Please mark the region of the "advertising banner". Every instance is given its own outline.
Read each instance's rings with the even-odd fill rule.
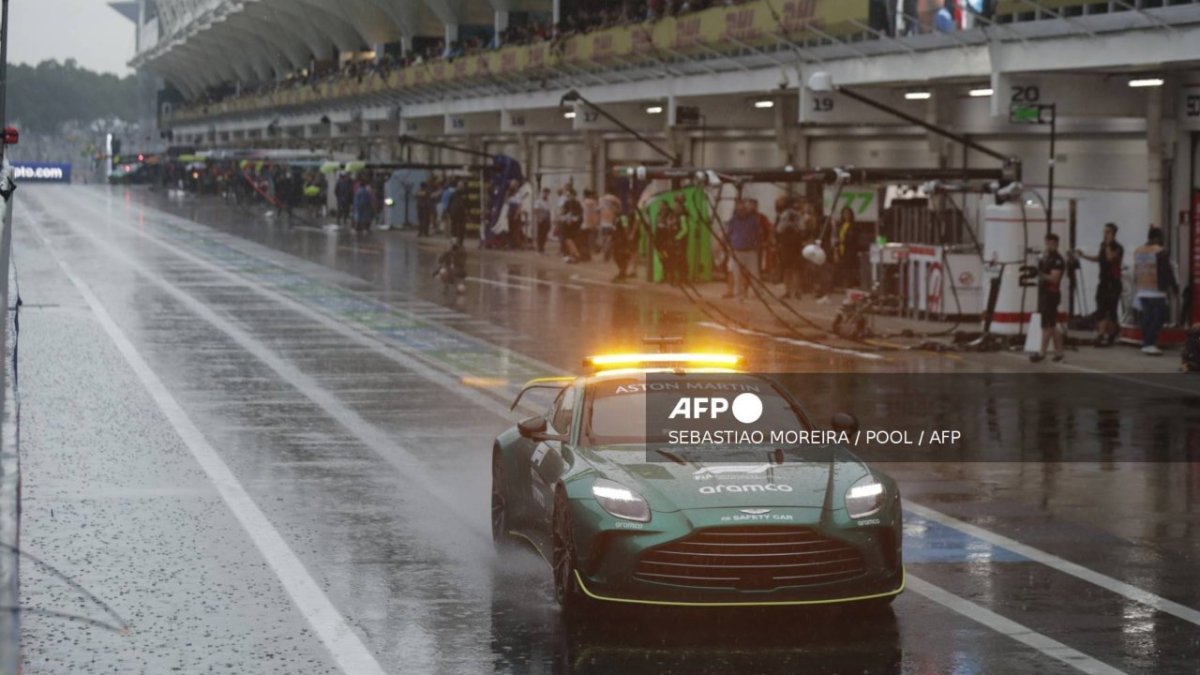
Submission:
[[[15,178],[20,182],[40,182],[71,183],[72,164],[66,163],[12,162]]]

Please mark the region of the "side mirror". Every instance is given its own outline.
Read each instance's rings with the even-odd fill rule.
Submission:
[[[547,420],[542,416],[533,416],[520,421],[517,426],[519,434],[523,437],[529,439],[533,439],[535,435],[544,434],[547,429]]]
[[[840,412],[833,415],[831,421],[832,429],[837,432],[845,432],[849,434],[854,434],[858,432],[859,428],[859,422],[853,414],[844,412]]]

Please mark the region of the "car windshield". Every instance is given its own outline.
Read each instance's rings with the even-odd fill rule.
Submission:
[[[743,375],[689,375],[649,377],[638,375],[594,381],[589,385],[587,414],[584,423],[584,440],[591,445],[610,445],[631,444],[640,446],[668,442],[668,428],[679,428],[678,420],[667,421],[667,412],[675,409],[682,397],[691,399],[720,397],[729,400],[744,392],[754,392],[762,402],[762,415],[754,425],[764,428],[789,428],[809,429],[808,425],[773,384],[765,380]],[[698,421],[700,426],[726,425],[727,414]],[[661,418],[663,422],[650,429],[646,426],[648,409],[655,419]]]

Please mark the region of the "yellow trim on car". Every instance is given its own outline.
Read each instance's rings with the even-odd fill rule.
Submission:
[[[624,598],[618,598],[596,595],[586,587],[578,570],[574,570],[578,585],[585,595],[592,599],[601,601],[664,606],[687,607],[751,607],[774,606],[790,606],[835,604],[883,598],[897,595],[904,590],[906,583],[906,568],[902,567],[902,576],[901,583],[898,588],[892,591],[868,595],[832,599],[787,601],[695,602],[647,600]]]
[[[554,376],[534,378],[526,382],[523,386],[523,389],[534,385],[543,384],[572,383],[578,376],[568,375],[566,376]]]

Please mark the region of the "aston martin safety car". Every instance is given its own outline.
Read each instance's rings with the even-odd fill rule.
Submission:
[[[527,383],[513,403],[514,410],[531,390],[547,390],[554,398],[543,414],[528,417],[496,437],[492,451],[491,533],[500,552],[519,541],[531,545],[552,565],[555,596],[568,616],[582,614],[604,603],[723,607],[857,603],[862,606],[887,604],[904,589],[900,497],[895,481],[836,443],[770,444],[686,446],[671,443],[658,419],[647,422],[648,410],[679,411],[680,382],[690,391],[710,389],[701,410],[730,411],[738,405],[735,390],[755,390],[754,427],[813,432],[806,437],[835,440],[838,434],[821,435],[797,399],[770,378],[741,371],[733,354],[609,354],[584,360],[591,372],[583,376],[544,378]],[[828,431],[853,433],[858,424],[851,414],[839,413]]]

